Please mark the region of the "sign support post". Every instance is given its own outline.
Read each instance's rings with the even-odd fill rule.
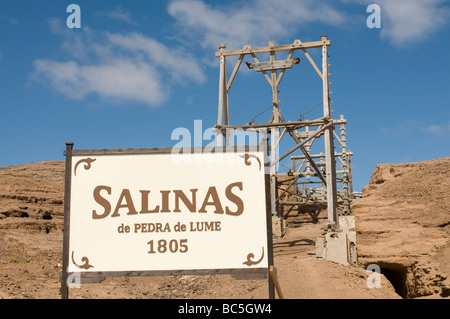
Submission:
[[[267,236],[268,258],[269,258],[268,263],[269,267],[268,268],[268,287],[269,299],[275,299],[274,283],[270,271],[270,267],[274,266],[273,249],[273,245],[272,222],[272,211],[271,188],[271,184],[269,170],[270,168],[266,165],[265,183],[266,201],[266,212]],[[265,143],[262,144],[266,145]]]
[[[68,278],[68,274],[67,272],[69,260],[68,250],[69,246],[70,218],[70,196],[71,182],[72,160],[72,151],[74,143],[70,142],[66,142],[66,149],[64,154],[66,158],[65,167],[65,183],[64,206],[64,218],[63,241],[63,256],[62,265],[61,288],[61,295],[62,299],[69,299]]]

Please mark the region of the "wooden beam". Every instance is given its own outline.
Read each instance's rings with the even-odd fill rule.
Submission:
[[[273,101],[272,99],[273,107],[273,123],[275,124],[280,122],[279,109],[278,91],[277,82],[277,70],[271,70],[272,93]],[[276,202],[277,180],[275,175],[277,172],[277,165],[271,165],[270,167],[271,181],[272,179],[271,188],[272,212],[272,216],[280,216]],[[278,150],[275,145],[279,142],[279,138],[280,134],[278,127],[273,127],[270,132],[271,142],[271,162],[278,162]],[[275,63],[276,59],[276,51],[270,51],[270,62]],[[269,41],[269,46],[273,47],[276,43],[273,41]]]
[[[325,131],[324,137],[325,151],[327,190],[327,206],[328,222],[331,227],[335,226],[335,229],[339,229],[339,218],[337,204],[336,168],[333,134],[334,126],[329,126]],[[322,45],[322,52],[323,96],[323,105],[324,117],[331,116],[331,112],[329,82],[328,59],[328,49],[326,45]],[[322,41],[326,41],[326,36],[321,36]]]
[[[351,152],[342,153],[340,152],[335,152],[335,156],[344,156],[342,155],[350,156],[354,154]],[[322,154],[313,154],[309,156],[312,158],[325,158],[325,154],[321,153]],[[293,160],[301,159],[305,159],[305,156],[301,155],[292,155],[291,158]]]
[[[267,80],[272,87],[273,84],[271,78],[268,76],[267,72],[263,71],[262,72]],[[256,63],[260,63],[259,59],[257,57],[255,54],[251,54]]]
[[[322,73],[317,66],[305,48],[302,48],[302,50],[309,61],[312,65],[313,67],[316,71],[321,79],[323,80],[323,77]],[[301,42],[300,40],[295,40],[294,45],[298,41],[299,45]]]
[[[217,124],[223,124],[224,110],[226,103],[226,99],[225,101],[226,95],[226,60],[225,56],[220,56],[220,63],[219,86],[218,109],[218,115]],[[223,132],[218,132],[217,141],[217,145],[222,147],[223,143]],[[219,47],[221,52],[225,50],[226,46],[222,43]]]
[[[230,124],[229,103],[227,87],[227,79],[226,66],[226,62],[224,66],[223,83],[223,107],[224,109],[223,114],[224,118],[224,122],[225,126]],[[229,146],[231,135],[227,133],[225,131],[225,145]]]
[[[280,83],[282,78],[283,77],[286,70],[287,69],[282,69],[279,75],[278,76],[277,81],[277,85],[278,87]],[[288,60],[291,59],[293,54],[295,50],[290,50],[290,51],[287,58]]]
[[[281,288],[279,283],[275,272],[274,267],[273,265],[270,265],[269,271],[273,282],[275,286],[277,294],[278,294],[279,299],[284,299],[283,292],[282,294]]]
[[[247,65],[249,69],[253,69],[258,72],[266,71],[283,70],[292,68],[294,64],[298,64],[300,61],[299,57],[294,59],[282,60],[262,62],[258,63],[248,63],[247,61]]]
[[[301,151],[302,151],[310,164],[316,172],[319,177],[324,183],[326,186],[326,181],[322,174],[316,165],[316,164],[310,156],[308,151],[302,146],[300,146]],[[300,142],[300,141],[297,137],[294,132],[290,131],[288,132],[298,145]],[[321,135],[319,134],[314,137],[314,139]],[[281,119],[284,121],[284,118]]]
[[[246,46],[242,49],[238,50],[234,50],[218,52],[214,53],[216,57],[225,56],[234,56],[244,54],[255,54],[273,52],[277,52],[293,50],[301,49],[318,48],[325,46],[331,46],[331,41],[322,39],[322,41],[307,42],[303,43],[298,43],[294,42],[294,44],[271,46],[266,47],[250,48]]]
[[[227,88],[227,92],[228,92],[236,75],[243,60],[245,56],[246,55],[240,55],[240,56],[231,75],[229,81],[228,79]]]
[[[296,129],[307,126],[319,126],[330,122],[334,125],[341,124],[341,120],[334,120],[330,121],[328,118],[323,117],[315,120],[300,121],[292,122],[271,123],[265,124],[238,125],[232,126],[234,125],[224,125],[218,124],[214,125],[215,128],[222,129],[256,129],[276,127],[288,127],[294,129]],[[310,135],[316,135],[314,133]]]
[[[279,157],[277,161],[273,162],[270,163],[270,166],[272,166],[284,159],[286,157],[293,152],[305,144],[310,140],[323,131],[326,131],[333,125],[332,122],[331,122],[321,127],[315,132],[315,134],[307,139],[303,140],[303,141],[292,148],[287,152],[283,155]]]
[[[316,172],[318,177],[321,179],[325,186],[327,183],[327,182],[320,171],[316,164],[310,156],[308,152],[307,152],[303,146],[300,147],[300,148],[302,152],[303,152],[305,156],[308,160],[311,165]]]

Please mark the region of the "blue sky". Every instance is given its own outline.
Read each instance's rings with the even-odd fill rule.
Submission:
[[[217,119],[219,61],[214,55],[220,43],[227,43],[227,50],[238,49],[249,43],[252,47],[265,46],[272,40],[279,44],[288,44],[299,38],[302,42],[319,41],[321,35],[326,34],[333,45],[329,46],[333,118],[343,114],[347,120],[347,145],[355,153],[353,160],[355,191],[367,184],[376,164],[410,162],[450,156],[450,116],[448,92],[450,88],[450,3],[443,0],[387,0],[377,1],[355,0],[323,1],[302,0],[220,1],[193,0],[181,1],[94,1],[19,0],[0,2],[0,166],[15,165],[50,160],[62,160],[66,141],[73,141],[78,149],[99,148],[169,147],[178,143],[170,138],[176,128],[183,127],[193,131],[195,120],[202,120],[203,130],[214,125]],[[321,102],[321,82],[304,55],[298,51],[301,62],[286,73],[280,86],[280,109],[287,120],[295,120]],[[251,72],[243,65],[230,91],[231,124],[243,124],[271,105],[271,88],[260,73]],[[68,29],[66,8],[71,2],[81,7],[81,28]],[[366,7],[373,2],[381,7],[381,28],[368,28]],[[320,106],[306,116],[310,119],[322,117],[322,110]],[[271,111],[257,117],[256,123],[266,123]],[[312,57],[320,65],[320,51],[310,50]],[[229,75],[234,64],[230,58]]]

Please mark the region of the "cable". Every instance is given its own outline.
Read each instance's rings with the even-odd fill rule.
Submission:
[[[274,106],[271,106],[269,107],[252,118],[246,115],[245,115],[232,111],[229,112],[239,116],[245,117],[250,119],[253,124],[254,122],[254,120],[261,115],[273,107]]]
[[[315,106],[307,112],[303,113],[300,114],[300,121],[304,119],[305,119],[304,116],[305,115],[311,112],[318,107],[324,103],[322,102],[321,102]]]

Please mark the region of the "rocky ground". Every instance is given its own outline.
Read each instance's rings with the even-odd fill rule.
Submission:
[[[388,277],[397,285],[399,293],[404,297],[410,298],[436,295],[448,296],[450,292],[450,247],[449,243],[450,221],[450,158],[441,158],[422,162],[402,164],[384,164],[376,166],[369,184],[363,188],[364,198],[353,201],[352,210],[357,220],[357,226],[359,261],[364,264],[375,263],[380,265]]]
[[[359,254],[359,265],[349,267],[316,258],[314,243],[321,230],[326,214],[320,210],[312,217],[307,213],[287,217],[288,229],[284,238],[274,239],[274,257],[277,274],[284,297],[292,299],[318,298],[323,299],[349,298],[357,299],[444,298],[449,297],[450,250],[448,237],[450,221],[449,205],[450,157],[417,163],[376,165],[370,184],[364,188],[364,197],[353,201],[351,210],[357,219],[357,242]],[[60,298],[59,277],[61,273],[63,215],[64,161],[51,161],[0,168],[0,298]],[[199,299],[268,298],[267,279],[239,280],[228,275],[202,276],[116,277],[109,277],[101,283],[82,284],[80,288],[70,289],[70,298],[178,298]],[[382,269],[380,288],[369,288],[367,282],[372,273],[365,269],[370,264],[376,264]]]

